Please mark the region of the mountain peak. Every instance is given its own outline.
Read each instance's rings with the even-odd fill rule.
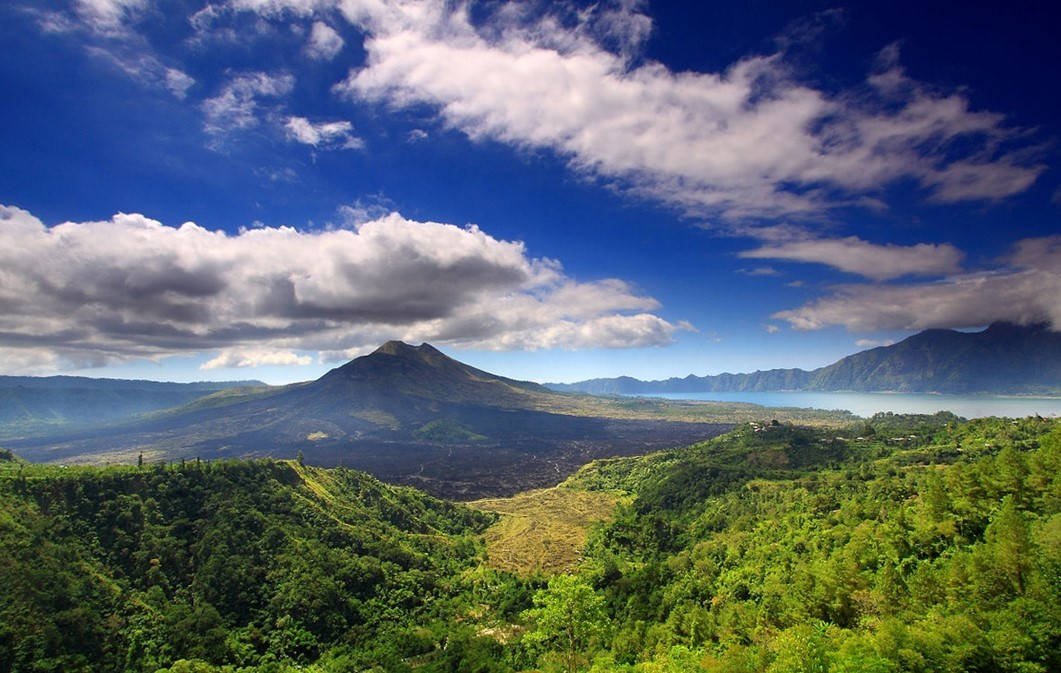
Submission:
[[[403,395],[412,398],[485,405],[517,407],[521,404],[527,404],[527,395],[537,395],[548,391],[537,384],[507,379],[472,367],[448,356],[426,342],[416,346],[393,339],[383,344],[372,353],[355,359],[326,373],[317,382],[332,395],[357,398],[360,404],[383,395],[396,400]]]
[[[399,340],[392,340],[386,342],[374,351],[373,355],[379,354],[405,358],[410,358],[429,361],[436,360],[440,357],[446,357],[442,352],[425,342],[416,347]]]
[[[399,340],[391,340],[386,342],[376,349],[372,354],[383,354],[395,356],[409,355],[417,352],[418,348]]]
[[[1034,322],[1025,324],[1021,324],[1005,321],[991,323],[983,332],[987,334],[998,335],[1009,335],[1023,333],[1036,333],[1049,331],[1051,325],[1046,322]]]

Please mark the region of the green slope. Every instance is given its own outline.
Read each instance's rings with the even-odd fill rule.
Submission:
[[[1052,671],[1061,668],[1061,429],[1058,421],[994,419],[961,422],[952,416],[910,417],[883,415],[846,431],[824,432],[788,426],[744,427],[709,442],[650,456],[591,463],[566,483],[568,487],[628,493],[634,501],[618,509],[615,521],[600,530],[584,552],[582,574],[608,606],[607,636],[596,645],[594,671],[823,671]]]
[[[460,590],[460,574],[480,564],[480,552],[475,537],[492,519],[487,515],[435,499],[414,490],[387,486],[360,472],[304,467],[295,462],[229,462],[100,469],[63,469],[5,462],[0,472],[0,671],[152,671],[185,658],[236,666],[269,666],[271,662],[307,663],[323,659],[350,671],[431,651],[460,607],[452,599]]]
[[[1043,673],[1061,668],[1061,422],[1039,418],[962,420],[951,415],[899,416],[886,414],[836,430],[752,422],[710,441],[640,457],[596,461],[558,488],[480,504],[503,519],[444,502],[346,470],[321,470],[290,462],[230,462],[98,469],[34,466],[0,453],[0,669],[18,671],[167,671],[171,673],[236,673],[383,671],[429,673],[579,670],[602,673],[1021,671]],[[521,578],[490,568],[573,568],[563,579]],[[484,558],[483,535],[496,559]]]

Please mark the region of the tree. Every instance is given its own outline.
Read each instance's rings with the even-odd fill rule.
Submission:
[[[300,448],[297,453],[296,459],[299,466],[304,466],[305,462],[304,452]]]
[[[557,575],[550,580],[547,588],[537,591],[533,599],[535,607],[525,613],[533,622],[534,628],[524,639],[529,644],[539,644],[562,651],[569,673],[576,671],[580,657],[589,646],[593,638],[602,631],[606,618],[604,611],[604,598],[598,595],[585,579],[574,575]]]
[[[985,541],[993,554],[994,566],[1009,582],[1016,594],[1024,594],[1028,575],[1032,569],[1034,560],[1034,552],[1027,524],[1013,497],[1008,495],[1003,499],[1001,508],[985,532]]]

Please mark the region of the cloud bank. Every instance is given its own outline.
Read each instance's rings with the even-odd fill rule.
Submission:
[[[604,22],[594,11],[569,22],[554,14],[533,17],[525,6],[503,3],[487,18],[474,21],[468,4],[344,0],[338,6],[349,21],[366,31],[367,64],[354,69],[334,90],[352,101],[383,102],[395,107],[431,105],[444,123],[474,139],[486,138],[532,149],[548,149],[567,157],[574,169],[700,215],[731,219],[817,215],[836,205],[847,205],[903,178],[916,182],[934,202],[1000,199],[1027,189],[1045,168],[1005,148],[1021,134],[996,113],[972,110],[963,94],[937,92],[908,77],[899,65],[897,48],[886,48],[861,90],[831,94],[806,84],[785,64],[783,53],[744,57],[723,72],[674,72],[659,62],[630,60],[629,53],[651,30],[648,18],[630,9]]]
[[[778,312],[772,317],[787,320],[795,329],[812,330],[835,325],[854,331],[903,330],[980,326],[1003,320],[1023,324],[1047,321],[1056,330],[1061,328],[1061,235],[1020,240],[1010,254],[1001,260],[1003,265],[997,270],[963,274],[938,282],[901,285],[881,285],[859,284],[841,286],[832,294],[795,309]]]
[[[765,245],[759,248],[739,253],[740,258],[774,259],[822,264],[875,280],[886,280],[909,275],[932,276],[952,274],[959,271],[963,253],[950,244],[918,244],[910,246],[902,246],[893,244],[879,245],[852,236],[840,239],[810,239],[787,241],[782,243]]]
[[[391,338],[437,342],[465,348],[498,349],[633,347],[669,344],[677,330],[692,328],[684,323],[671,323],[653,313],[660,304],[617,278],[582,283],[566,275],[557,261],[529,257],[522,243],[498,240],[475,227],[408,220],[395,213],[348,228],[308,232],[286,227],[249,229],[233,235],[187,223],[173,228],[138,214],[118,214],[108,221],[70,222],[48,227],[26,210],[0,205],[0,360],[27,368],[53,365],[59,356],[68,362],[99,364],[118,359],[221,351],[206,367],[302,363],[305,351],[319,351],[325,359],[344,358]]]
[[[229,0],[209,3],[189,17],[199,48],[208,48],[211,34],[232,41],[250,29],[252,40],[280,34],[280,27],[308,36],[288,69],[337,58],[347,45],[334,26],[344,19],[363,35],[364,62],[356,64],[331,90],[354,104],[382,104],[389,109],[430,110],[445,125],[474,140],[489,139],[525,149],[551,151],[566,159],[574,171],[625,191],[664,203],[706,221],[751,221],[767,218],[817,218],[837,206],[880,205],[881,191],[900,181],[916,185],[930,202],[996,201],[1027,190],[1044,170],[1027,131],[1008,125],[1001,114],[974,109],[964,92],[937,90],[905,74],[895,45],[884,49],[862,83],[846,90],[828,91],[807,82],[780,39],[777,52],[747,55],[718,72],[677,71],[642,56],[653,25],[639,1],[604,2],[578,8],[569,3],[473,3],[442,0]],[[159,59],[138,30],[150,13],[148,0],[78,0],[72,12],[41,13],[42,25],[53,31],[77,26],[97,37],[97,50],[134,76],[150,79],[182,98],[195,80],[174,65]],[[212,97],[199,102],[206,130],[215,135],[260,124],[262,99],[279,100],[292,91],[293,73],[245,73],[234,76]],[[238,20],[250,14],[259,21],[249,28]]]

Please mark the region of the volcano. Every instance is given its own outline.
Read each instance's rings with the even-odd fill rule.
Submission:
[[[416,346],[391,340],[368,355],[354,359],[313,381],[280,387],[225,390],[177,407],[124,422],[80,431],[3,442],[29,460],[64,463],[134,462],[142,455],[146,462],[251,457],[293,458],[299,451],[310,464],[361,468],[389,482],[414,485],[441,496],[461,499],[508,494],[557,483],[590,459],[619,455],[632,455],[706,439],[728,430],[733,424],[620,418],[598,408],[587,409],[584,397],[554,392],[536,383],[508,379],[458,362],[427,343]]]

